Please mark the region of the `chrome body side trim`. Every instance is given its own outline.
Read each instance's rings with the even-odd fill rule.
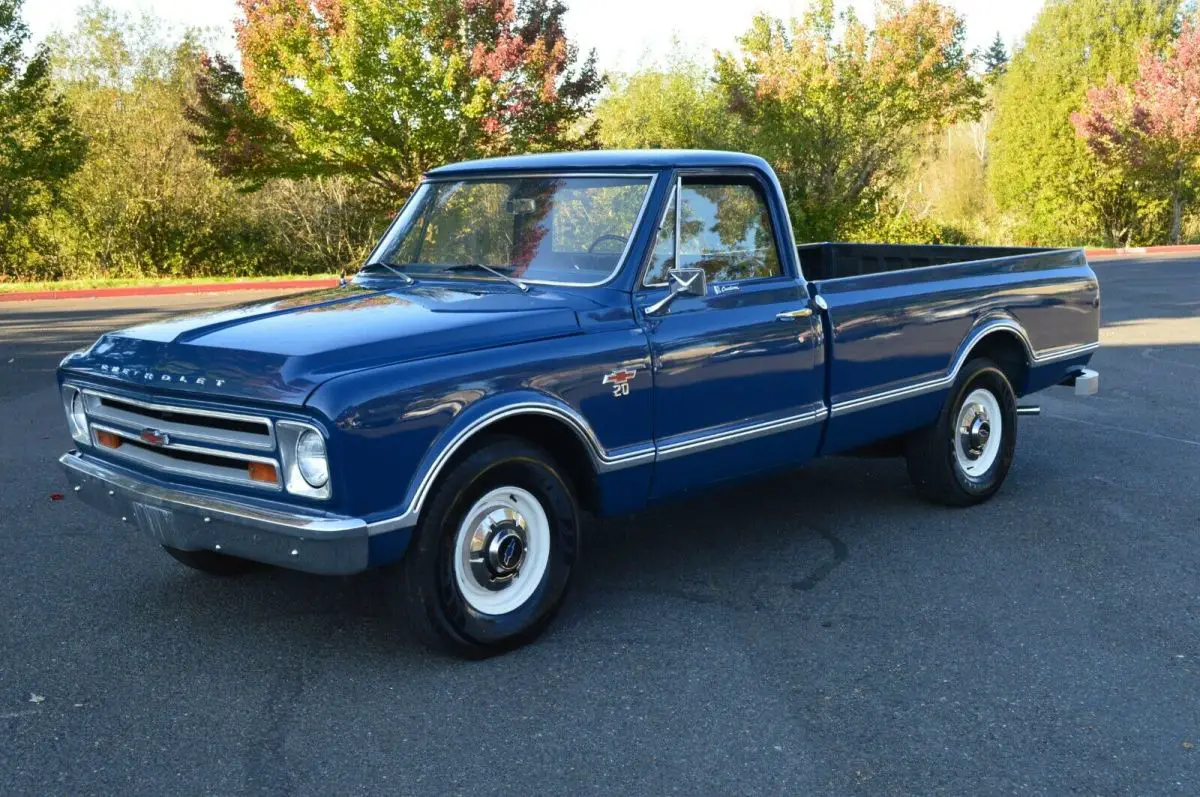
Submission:
[[[643,444],[624,449],[618,454],[610,453],[604,448],[586,420],[575,411],[547,403],[523,402],[494,410],[477,419],[461,430],[444,446],[421,479],[406,510],[401,515],[372,522],[369,526],[369,533],[373,535],[413,526],[417,521],[423,503],[441,471],[453,455],[472,437],[488,426],[501,420],[518,415],[545,415],[566,422],[587,447],[597,474],[652,462],[655,455],[654,444]]]
[[[573,411],[549,404],[525,402],[496,410],[483,416],[459,432],[442,450],[422,478],[407,509],[401,515],[373,522],[369,526],[370,534],[377,534],[413,526],[417,522],[423,503],[445,464],[466,441],[489,425],[505,418],[525,414],[547,415],[568,423],[588,448],[597,473],[605,473],[738,443],[820,422],[829,414],[824,404],[797,415],[723,429],[693,437],[659,445],[652,443],[637,444],[623,449],[618,453],[604,449],[592,429],[582,417]]]
[[[1094,351],[1099,347],[1099,342],[1059,348],[1041,352],[1035,352],[1024,328],[1015,321],[1008,319],[996,319],[982,325],[972,332],[950,370],[945,376],[833,404],[830,412],[831,418],[948,388],[953,384],[975,346],[988,334],[1002,330],[1014,332],[1021,341],[1032,365],[1041,365],[1074,357]]]
[[[829,414],[824,404],[800,414],[747,425],[742,425],[674,442],[668,442],[656,447],[655,461],[666,461],[677,457],[714,449],[727,445],[741,442],[806,426],[823,421]]]

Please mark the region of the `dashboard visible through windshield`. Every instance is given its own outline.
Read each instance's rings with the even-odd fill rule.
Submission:
[[[485,278],[489,269],[525,282],[594,285],[607,281],[619,268],[648,197],[652,181],[650,176],[549,176],[530,175],[429,182],[423,183],[369,260],[415,277],[422,274],[462,276],[471,265]]]

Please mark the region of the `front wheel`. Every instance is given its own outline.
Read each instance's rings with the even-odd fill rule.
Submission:
[[[968,506],[984,502],[998,491],[1009,471],[1015,450],[1017,423],[1015,392],[1003,371],[990,360],[977,357],[964,366],[936,423],[912,435],[907,442],[905,455],[910,478],[919,493],[928,500],[951,506]]]
[[[422,515],[402,565],[404,598],[416,632],[429,644],[461,656],[478,659],[524,644],[538,635],[551,620],[563,598],[578,556],[580,519],[574,493],[552,458],[539,448],[516,438],[496,437],[463,459],[441,480]]]

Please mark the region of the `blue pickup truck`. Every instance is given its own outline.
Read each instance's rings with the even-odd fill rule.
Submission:
[[[430,170],[354,279],[340,287],[163,320],[104,335],[89,349],[66,356],[57,375],[74,449],[60,459],[79,499],[138,528],[186,566],[227,575],[264,563],[322,574],[346,574],[394,564],[397,595],[424,639],[463,656],[485,656],[531,640],[550,621],[578,564],[583,517],[624,513],[716,484],[801,464],[820,455],[867,452],[905,457],[916,493],[941,505],[964,506],[985,501],[1000,488],[1014,456],[1021,397],[1058,384],[1094,394],[1099,375],[1086,367],[1098,345],[1099,283],[1080,250],[795,243],[778,180],[759,157],[726,152],[648,151],[536,155],[459,163]]]

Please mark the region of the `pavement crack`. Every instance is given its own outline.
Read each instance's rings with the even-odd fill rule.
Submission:
[[[249,794],[294,794],[293,779],[286,762],[286,721],[302,694],[304,685],[300,673],[285,673],[280,674],[270,686],[263,704],[261,730],[257,735],[258,741],[251,747],[246,758],[246,773],[245,792]]]
[[[1195,440],[1167,435],[1155,432],[1141,430],[1063,415],[1056,414],[1051,417],[1072,422],[1115,431],[1119,431],[1141,436],[1175,442],[1191,446],[1200,446],[1200,440]]]
[[[848,558],[849,550],[845,542],[832,533],[815,526],[811,526],[819,535],[829,543],[832,549],[832,558],[824,562],[808,575],[792,583],[793,589],[800,591],[810,591],[821,583]]]

